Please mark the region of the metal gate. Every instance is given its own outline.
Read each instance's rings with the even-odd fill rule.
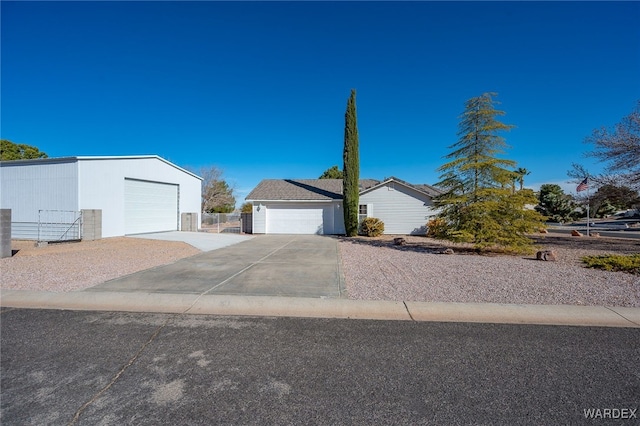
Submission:
[[[240,223],[241,215],[237,211],[236,213],[202,213],[201,218],[201,229],[206,232],[223,233],[241,233],[241,227]]]
[[[55,242],[81,240],[82,219],[82,215],[81,211],[47,210],[39,210],[38,225],[38,242]]]

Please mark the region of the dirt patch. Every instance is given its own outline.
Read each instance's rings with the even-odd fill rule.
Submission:
[[[16,290],[34,290],[64,292],[84,289],[112,279],[150,268],[175,262],[180,259],[202,253],[197,249],[187,243],[120,237],[90,241],[53,244],[43,247],[36,247],[34,241],[12,241],[12,249],[15,254],[11,258],[0,259],[0,288]]]

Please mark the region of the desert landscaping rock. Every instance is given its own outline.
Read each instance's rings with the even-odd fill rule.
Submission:
[[[43,247],[35,247],[34,241],[12,241],[12,250],[19,250],[13,257],[0,259],[0,288],[15,290],[38,290],[60,292],[80,290],[96,285],[105,281],[154,267],[174,262],[179,259],[195,255],[202,252],[186,243],[119,237],[93,241],[53,244]]]
[[[547,234],[536,237],[539,249],[556,251],[558,260],[551,262],[538,262],[535,256],[478,255],[468,246],[421,237],[407,236],[405,245],[395,246],[392,235],[375,238],[343,238],[338,241],[348,297],[352,299],[439,302],[617,306],[640,307],[640,276],[621,272],[609,272],[586,268],[581,261],[582,256],[612,253],[628,254],[640,252],[640,240],[618,239],[605,237],[589,239]],[[63,292],[81,290],[121,276],[169,263],[201,252],[186,243],[128,238],[108,238],[102,240],[78,243],[56,244],[36,249],[33,242],[13,242],[12,249],[20,251],[11,258],[0,259],[0,289]],[[455,253],[447,256],[440,255],[448,249]]]
[[[553,250],[541,250],[543,251],[538,251],[536,254],[536,258],[537,260],[548,261],[557,261],[557,251]]]
[[[640,276],[621,272],[610,272],[586,268],[580,259],[587,255],[611,253],[631,253],[640,251],[640,241],[604,238],[586,239],[547,235],[538,237],[542,248],[556,251],[558,260],[554,262],[537,262],[535,256],[482,255],[462,251],[465,247],[461,245],[454,255],[440,256],[444,242],[423,237],[407,237],[407,246],[394,246],[392,241],[364,239],[343,239],[339,243],[348,294],[351,299],[441,302],[567,305],[617,306],[640,307]]]
[[[394,239],[394,244],[397,245],[405,245],[406,243],[406,242],[405,238],[401,237],[397,237],[395,238]]]

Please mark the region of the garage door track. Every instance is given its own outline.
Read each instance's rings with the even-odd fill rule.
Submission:
[[[338,298],[344,295],[344,282],[336,238],[325,236],[278,235],[256,236],[250,240],[228,247],[204,253],[163,266],[143,271],[103,283],[85,291],[151,292],[162,293],[214,294],[267,296],[317,297]]]

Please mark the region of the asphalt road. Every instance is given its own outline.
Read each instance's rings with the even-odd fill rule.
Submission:
[[[116,425],[195,424],[509,424],[604,424],[602,420],[586,420],[584,410],[613,409],[608,415],[636,415],[620,424],[638,424],[640,412],[640,329],[445,323],[431,323],[322,319],[264,318],[10,309],[1,310],[1,382],[0,421],[3,425],[48,424]]]

